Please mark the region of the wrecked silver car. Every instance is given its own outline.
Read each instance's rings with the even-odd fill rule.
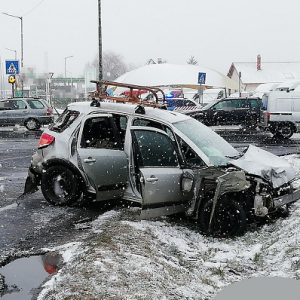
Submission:
[[[203,124],[188,116],[175,112],[171,112],[154,107],[146,107],[139,104],[115,103],[93,100],[94,101],[70,104],[56,122],[43,132],[40,138],[37,152],[33,156],[25,188],[25,193],[33,192],[40,186],[45,199],[55,205],[69,205],[81,200],[103,201],[118,198],[140,203],[142,209],[141,218],[150,218],[182,212],[196,220],[201,232],[219,235],[236,235],[244,232],[248,223],[260,218],[276,213],[281,207],[298,200],[300,196],[300,191],[293,187],[293,182],[296,178],[296,172],[285,160],[252,145],[242,155],[221,137]]]

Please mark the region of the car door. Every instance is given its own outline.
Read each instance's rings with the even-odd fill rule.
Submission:
[[[3,126],[8,125],[7,119],[9,107],[8,106],[9,104],[7,100],[4,100],[0,101],[0,126]]]
[[[185,170],[180,167],[179,161],[178,150],[175,142],[171,139],[167,133],[159,129],[144,127],[132,126],[131,131],[133,143],[133,153],[135,169],[137,185],[142,198],[142,218],[154,217],[158,216],[171,214],[184,211],[188,200],[191,196],[191,190],[190,193],[182,191],[182,182]]]
[[[10,106],[11,109],[8,111],[8,115],[7,116],[9,120],[9,124],[13,125],[18,124],[23,124],[27,114],[27,106],[25,102],[23,100],[19,99],[11,99],[13,100],[9,100]]]
[[[260,117],[262,107],[262,103],[261,99],[257,98],[253,99],[248,99],[248,100],[250,104],[250,112],[251,116],[255,117],[257,121],[261,118]]]
[[[107,114],[96,114],[98,115],[88,116],[82,121],[77,144],[77,149],[79,157],[79,164],[88,178],[90,182],[96,191],[96,196],[99,201],[117,198],[121,198],[123,195],[128,182],[128,161],[127,156],[124,151],[124,141],[121,136],[113,115]]]
[[[227,125],[232,123],[232,116],[231,111],[232,113],[232,107],[231,100],[226,100],[226,99],[220,101],[213,106],[212,105],[210,115],[211,115],[210,119],[212,120],[212,125]]]
[[[231,125],[236,125],[243,124],[245,121],[249,113],[250,109],[250,107],[248,99],[232,99],[231,102],[232,107],[231,118]]]

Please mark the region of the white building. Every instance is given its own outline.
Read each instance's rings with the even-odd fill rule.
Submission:
[[[236,62],[232,63],[227,76],[237,82],[239,81],[239,73],[241,76],[241,90],[247,91],[251,91],[255,90],[258,85],[266,83],[278,83],[287,81],[291,81],[300,80],[300,62],[263,62],[260,55],[258,54],[256,62]]]

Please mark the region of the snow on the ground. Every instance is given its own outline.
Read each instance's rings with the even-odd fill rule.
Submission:
[[[67,255],[70,251],[70,245],[63,246],[59,249],[63,254],[65,246],[65,266],[46,283],[38,299],[190,299],[212,299],[220,289],[234,282],[247,278],[263,276],[282,277],[300,279],[300,203],[295,203],[291,209],[291,215],[285,219],[278,219],[274,223],[265,225],[255,230],[247,232],[244,236],[233,239],[219,239],[207,237],[198,232],[195,225],[183,220],[164,218],[154,221],[138,220],[139,209],[134,208],[108,211],[92,222],[90,230],[86,233],[86,237],[71,251],[72,255]],[[300,160],[297,155],[292,155],[285,158],[300,171]]]

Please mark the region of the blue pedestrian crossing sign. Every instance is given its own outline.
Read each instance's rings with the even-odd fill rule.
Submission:
[[[6,74],[9,75],[15,75],[20,73],[19,65],[19,61],[17,60],[7,60],[5,61],[6,69]]]
[[[198,74],[198,84],[205,84],[206,80],[206,73],[200,72]]]

